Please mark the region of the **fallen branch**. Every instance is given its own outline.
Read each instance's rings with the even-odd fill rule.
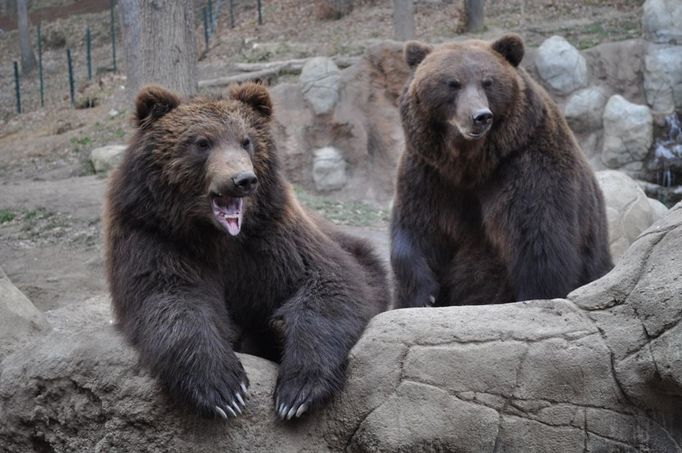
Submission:
[[[242,83],[247,81],[264,80],[271,82],[280,75],[285,74],[299,74],[309,58],[295,59],[290,60],[261,63],[236,63],[233,68],[243,73],[234,75],[199,81],[199,88],[215,87],[224,86],[235,83]],[[346,68],[359,61],[360,57],[334,57],[333,60],[339,68]]]

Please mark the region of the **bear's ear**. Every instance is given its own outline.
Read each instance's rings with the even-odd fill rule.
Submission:
[[[522,38],[516,34],[507,34],[492,43],[492,49],[501,55],[511,64],[515,67],[518,66],[523,58],[525,50]]]
[[[180,99],[175,95],[161,86],[155,85],[149,85],[142,88],[136,97],[135,102],[135,121],[137,126],[142,129],[146,128],[159,118],[160,118],[175,108],[180,104]]]
[[[432,47],[426,44],[416,41],[408,41],[404,47],[404,57],[405,61],[410,68],[414,68],[421,63],[428,54],[432,51]]]
[[[268,90],[261,84],[251,82],[247,82],[240,85],[234,85],[230,87],[230,96],[236,100],[244,103],[268,119],[271,117],[273,108],[271,99]]]

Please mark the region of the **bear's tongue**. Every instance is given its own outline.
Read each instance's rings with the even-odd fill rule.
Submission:
[[[232,236],[237,236],[240,232],[242,223],[243,205],[243,198],[236,198],[222,197],[220,198],[213,198],[212,203],[213,213],[218,221],[227,231]]]

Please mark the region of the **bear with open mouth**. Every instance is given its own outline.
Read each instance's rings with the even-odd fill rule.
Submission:
[[[248,352],[280,363],[273,399],[276,413],[285,420],[320,407],[343,387],[347,354],[359,338],[370,318],[389,307],[386,269],[365,241],[348,235],[305,211],[296,201],[291,187],[285,180],[271,133],[272,105],[267,89],[260,85],[251,83],[233,87],[225,98],[195,98],[185,101],[159,86],[145,87],[135,101],[136,132],[120,166],[111,177],[104,214],[107,271],[115,314],[120,329],[138,351],[142,362],[174,397],[187,403],[200,414],[227,418],[243,412],[249,380],[235,351]]]

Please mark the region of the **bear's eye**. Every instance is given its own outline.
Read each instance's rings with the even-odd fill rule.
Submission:
[[[204,151],[209,149],[211,145],[210,141],[208,139],[204,138],[198,138],[195,142],[195,146],[200,150]]]
[[[449,80],[447,83],[448,87],[452,89],[456,90],[461,88],[461,85],[459,81],[455,80]]]
[[[490,78],[487,78],[482,80],[482,85],[484,88],[488,88],[492,86],[493,82],[494,81]]]
[[[251,145],[251,140],[247,137],[243,139],[241,144],[244,150],[249,150]]]

